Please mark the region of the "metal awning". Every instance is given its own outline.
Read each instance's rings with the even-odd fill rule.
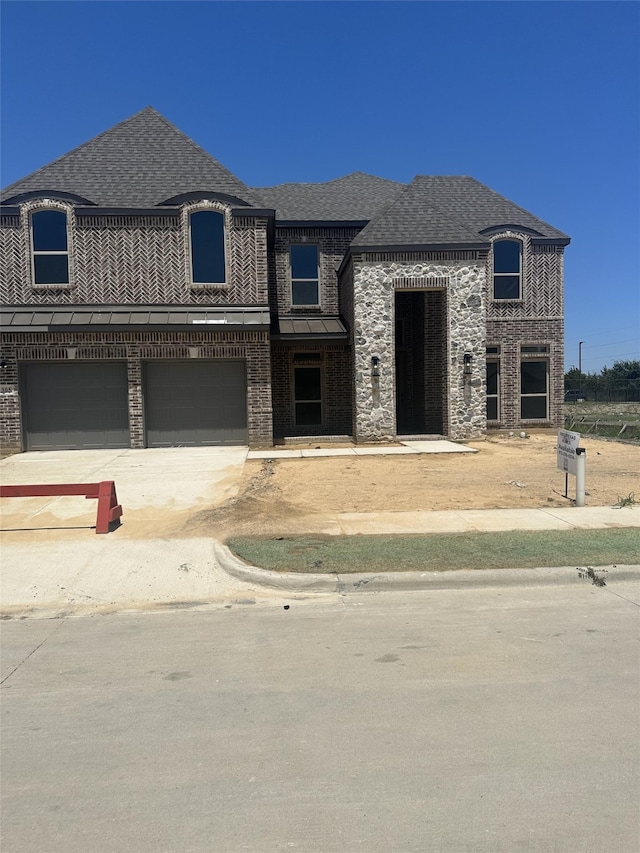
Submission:
[[[348,340],[348,332],[339,317],[302,316],[278,317],[277,330],[272,334],[273,338],[284,340],[317,340],[321,339],[332,340]]]
[[[67,305],[42,307],[20,306],[0,308],[0,328],[5,332],[50,332],[63,331],[71,327],[75,330],[106,331],[141,329],[156,331],[163,329],[180,330],[228,330],[249,327],[254,330],[268,330],[270,321],[269,308],[265,306],[130,306],[80,306]]]

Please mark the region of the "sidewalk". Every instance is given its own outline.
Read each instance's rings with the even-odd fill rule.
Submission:
[[[611,507],[569,507],[514,509],[484,509],[436,511],[418,511],[324,514],[320,532],[330,535],[381,534],[457,533],[488,531],[532,530],[595,529],[622,527],[640,527],[640,506],[619,508]],[[301,534],[312,530],[318,532],[318,515],[306,520],[304,516],[291,519],[286,533]]]
[[[2,599],[5,616],[56,616],[165,608],[227,606],[271,598],[311,593],[347,593],[504,585],[583,584],[575,565],[554,568],[333,575],[282,574],[247,565],[234,556],[223,544],[211,538],[124,538],[124,528],[101,537],[86,529],[66,531],[64,536],[35,536],[29,541],[11,541],[10,533],[2,536]],[[456,512],[427,512],[344,514],[326,518],[325,534],[454,532],[502,530],[591,529],[614,527],[635,527],[640,529],[640,508],[587,507],[546,510],[472,510]],[[606,575],[608,586],[617,581],[640,580],[640,566],[608,566]],[[304,532],[304,519],[298,519],[295,532]]]
[[[496,584],[585,583],[579,579],[576,566],[547,569],[362,575],[280,575],[243,564],[215,539],[214,527],[208,536],[172,535],[169,531],[176,518],[184,522],[236,494],[246,452],[246,448],[213,449],[200,448],[159,451],[85,451],[19,455],[2,461],[4,482],[75,482],[114,477],[124,512],[122,528],[103,536],[94,534],[95,502],[76,498],[38,499],[5,499],[0,539],[2,562],[2,601],[5,617],[25,615],[56,616],[161,608],[227,606],[313,592],[337,593]],[[331,535],[529,530],[592,529],[615,527],[640,527],[640,507],[566,507],[560,508],[328,514],[321,518],[320,532]],[[427,451],[401,447],[358,448],[359,453],[424,452],[465,452],[469,449],[451,442],[429,441],[408,443],[428,446]],[[319,530],[319,517],[292,517],[283,533],[292,535]],[[607,582],[640,577],[640,567],[609,567]],[[291,451],[259,451],[267,458],[277,458],[276,453],[314,453],[298,449]],[[329,456],[352,452],[349,448],[327,448],[320,452]]]
[[[436,511],[432,512],[346,513],[328,517],[322,533],[331,535],[453,533],[523,530],[541,530],[627,528],[637,528],[640,540],[640,507],[569,507],[548,509]],[[279,573],[246,564],[221,543],[216,543],[216,562],[229,574],[247,583],[254,583],[275,589],[303,592],[336,592],[342,594],[367,591],[392,591],[464,587],[470,585],[526,585],[584,583],[575,566],[487,570],[480,571],[402,572],[351,574],[342,575]],[[640,580],[640,565],[597,567],[606,570],[606,581]],[[296,532],[301,534],[305,519],[296,519]]]

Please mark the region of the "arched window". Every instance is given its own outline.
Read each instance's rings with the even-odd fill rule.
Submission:
[[[190,214],[191,283],[204,285],[213,284],[224,284],[226,279],[224,219],[224,214],[211,210],[201,210]]]
[[[67,222],[67,216],[65,212],[51,209],[35,211],[31,215],[31,234],[33,269],[33,282],[37,285],[69,285],[69,268]]]
[[[522,256],[522,244],[519,240],[505,239],[494,242],[493,247],[493,296],[496,300],[521,298]]]

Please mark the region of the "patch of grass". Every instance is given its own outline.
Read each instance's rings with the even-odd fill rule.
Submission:
[[[621,508],[634,506],[637,502],[635,498],[635,493],[631,492],[625,497],[619,495],[617,502],[615,506]]]
[[[468,569],[523,568],[570,565],[640,564],[640,533],[637,528],[609,528],[600,530],[521,531],[415,535],[304,536],[280,538],[256,537],[232,537],[225,542],[237,556],[249,563],[272,571],[306,573],[345,573],[368,572],[435,571]]]

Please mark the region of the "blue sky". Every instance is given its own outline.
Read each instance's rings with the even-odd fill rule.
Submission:
[[[1,5],[2,123],[1,184],[7,185],[150,104],[251,186],[270,185],[287,181],[324,181],[358,170],[405,182],[417,174],[470,174],[573,237],[565,256],[567,368],[578,361],[578,341],[583,341],[582,370],[594,372],[618,359],[640,358],[640,157],[640,4],[633,2],[185,2],[132,2],[4,0]]]

